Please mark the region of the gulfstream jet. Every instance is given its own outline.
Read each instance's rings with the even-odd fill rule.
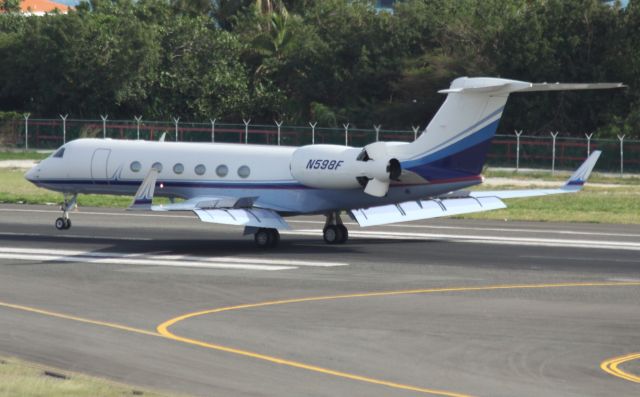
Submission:
[[[130,210],[157,211],[192,211],[203,222],[243,226],[245,235],[253,234],[257,245],[264,248],[276,246],[280,238],[278,230],[290,228],[284,217],[306,214],[324,214],[327,220],[322,233],[326,243],[339,244],[348,241],[348,232],[340,217],[344,211],[362,227],[492,210],[506,207],[502,199],[578,192],[587,179],[600,155],[599,151],[593,152],[564,185],[554,189],[503,191],[467,191],[463,189],[482,183],[481,173],[486,156],[510,93],[521,92],[620,88],[621,83],[569,84],[540,84],[496,78],[462,78],[453,81],[450,87],[439,92],[448,96],[420,137],[413,142],[374,142],[362,148],[322,144],[297,147],[211,143],[180,143],[100,139],[79,139],[68,143],[28,171],[26,178],[37,186],[64,193],[63,215],[54,222],[58,230],[71,228],[69,213],[75,206],[77,195],[82,193],[135,195]],[[168,197],[172,202],[164,205],[152,205],[154,196]]]

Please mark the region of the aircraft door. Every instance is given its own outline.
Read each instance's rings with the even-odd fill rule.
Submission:
[[[91,164],[91,176],[94,183],[101,181],[108,181],[107,166],[108,161],[111,151],[110,149],[96,149],[93,154]]]

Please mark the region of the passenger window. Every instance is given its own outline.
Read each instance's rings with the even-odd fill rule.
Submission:
[[[216,169],[216,174],[220,177],[225,177],[228,173],[228,167],[225,165],[219,165]]]
[[[141,164],[139,161],[135,161],[131,163],[130,167],[131,171],[135,172],[139,172],[141,169]]]
[[[62,158],[64,154],[65,150],[65,148],[61,148],[51,157],[58,158]]]
[[[159,162],[155,162],[152,166],[152,168],[154,168],[158,170],[158,173],[161,173],[163,168],[162,164]]]
[[[176,163],[173,168],[174,173],[177,174],[182,174],[184,170],[184,168],[183,164],[180,163]]]
[[[238,168],[238,175],[242,178],[247,178],[250,174],[250,169],[248,166],[244,165]]]
[[[198,175],[203,175],[205,173],[206,169],[204,165],[202,164],[200,164],[195,167],[195,173]]]

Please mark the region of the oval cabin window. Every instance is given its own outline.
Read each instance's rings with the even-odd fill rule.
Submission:
[[[205,173],[206,169],[204,165],[202,164],[200,164],[195,167],[195,173],[198,175],[203,175]]]
[[[220,177],[225,177],[228,173],[228,167],[225,165],[219,165],[216,169],[216,174]]]
[[[250,169],[248,166],[244,165],[238,168],[238,175],[242,178],[247,178],[250,174]]]

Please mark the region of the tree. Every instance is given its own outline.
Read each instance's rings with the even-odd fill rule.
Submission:
[[[20,6],[21,0],[3,0],[0,4],[0,10],[5,12],[14,13],[20,12],[21,8]]]

